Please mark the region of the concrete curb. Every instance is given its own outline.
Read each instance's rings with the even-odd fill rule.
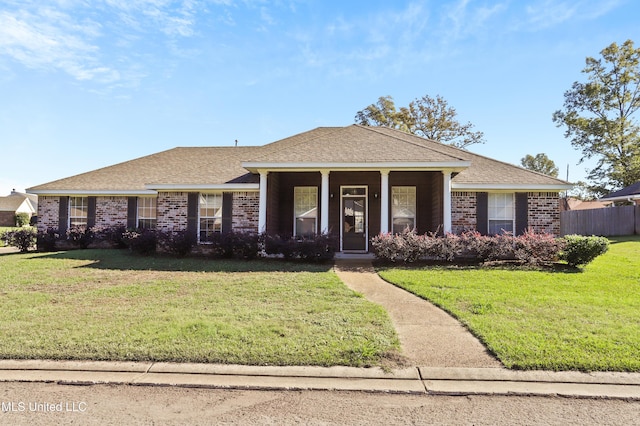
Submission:
[[[282,390],[329,390],[442,395],[528,395],[591,398],[607,398],[640,400],[640,373],[616,373],[598,372],[594,373],[531,371],[513,371],[497,368],[447,368],[417,367],[386,371],[379,368],[327,367],[308,367],[302,366],[276,367],[230,365],[127,362],[24,360],[0,360],[0,382],[50,382],[72,385],[117,384],[144,386],[170,386],[221,389]]]

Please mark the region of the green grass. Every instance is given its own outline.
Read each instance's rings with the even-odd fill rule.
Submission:
[[[229,363],[257,365],[384,365],[388,357],[395,357],[400,346],[387,312],[348,289],[326,265],[299,265],[281,262],[263,262],[217,261],[190,258],[140,257],[116,250],[81,250],[48,254],[0,254],[0,359],[77,359]]]
[[[427,267],[417,269],[401,268],[380,268],[381,277],[431,301],[449,312],[464,324],[509,368],[520,369],[576,370],[589,371],[640,371],[640,236],[612,240],[609,251],[581,270],[566,270],[562,272],[550,272],[506,269]]]

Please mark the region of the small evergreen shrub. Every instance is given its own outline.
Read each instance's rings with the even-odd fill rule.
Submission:
[[[190,253],[195,244],[195,239],[184,230],[168,232],[158,232],[158,242],[162,249],[179,257],[183,257]]]
[[[280,255],[287,260],[300,260],[310,262],[319,262],[331,260],[333,259],[338,246],[338,242],[336,236],[329,234],[316,234],[302,237],[298,237],[271,235],[264,236],[263,242],[265,253],[269,255]]]
[[[94,237],[93,233],[91,229],[84,226],[73,226],[68,228],[66,232],[66,239],[74,246],[79,248],[86,249],[91,242],[93,241]]]
[[[127,230],[123,235],[123,240],[129,250],[135,253],[143,255],[149,255],[156,252],[157,242],[157,235],[155,230],[151,229],[133,229],[131,230]]]
[[[93,242],[104,242],[109,243],[112,247],[119,248],[126,248],[127,246],[124,241],[123,236],[127,230],[124,225],[114,225],[110,226],[95,226],[90,229],[93,235]]]
[[[30,224],[31,215],[28,213],[23,212],[19,213],[15,213],[15,221],[16,227],[21,227],[26,226]]]
[[[608,251],[609,243],[608,239],[604,237],[592,236],[568,235],[564,237],[564,247],[560,257],[568,263],[569,265],[574,267],[586,265],[592,261],[597,257],[607,252]]]
[[[8,245],[18,248],[22,253],[26,253],[32,247],[36,244],[37,238],[37,232],[35,228],[29,227],[24,227],[16,230],[5,232],[5,238]]]
[[[60,236],[57,230],[53,228],[49,228],[45,231],[38,231],[37,236],[37,247],[39,251],[47,252],[51,252],[56,251],[56,243],[60,237]]]

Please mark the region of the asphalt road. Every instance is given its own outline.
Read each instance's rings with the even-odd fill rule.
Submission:
[[[187,388],[114,385],[70,386],[51,383],[9,383],[0,383],[0,425],[27,425],[31,426],[61,424],[88,425],[200,425],[223,424],[258,425],[410,425],[414,424],[461,425],[535,425],[640,425],[640,401],[548,397],[407,395],[353,392],[220,390]]]

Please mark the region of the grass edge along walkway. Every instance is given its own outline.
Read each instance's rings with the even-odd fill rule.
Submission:
[[[559,272],[469,267],[380,267],[377,272],[384,279],[430,301],[450,313],[470,329],[508,368],[527,369],[640,372],[640,261],[640,236],[611,239],[610,251],[579,271]]]
[[[386,311],[347,288],[331,270],[331,265],[305,265],[283,262],[216,261],[196,258],[140,257],[117,250],[79,250],[70,252],[13,254],[0,255],[0,355],[1,359],[48,359],[191,362],[256,365],[343,365],[359,367],[384,364],[395,357],[399,349],[398,339]]]

